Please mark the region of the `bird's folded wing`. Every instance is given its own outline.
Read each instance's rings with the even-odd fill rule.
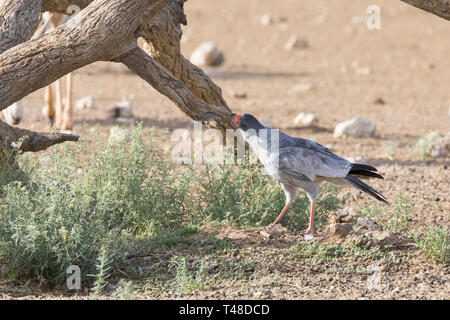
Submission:
[[[321,145],[317,144],[320,148],[315,149],[313,145],[307,147],[293,146],[287,146],[279,148],[279,170],[287,174],[294,175],[305,176],[313,182],[317,176],[320,176],[330,178],[342,178],[347,175],[351,168],[351,163],[347,161],[347,160],[336,155]]]

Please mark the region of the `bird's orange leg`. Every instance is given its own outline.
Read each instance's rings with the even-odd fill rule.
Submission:
[[[311,209],[310,220],[308,229],[302,231],[302,234],[309,235],[313,235],[314,233],[314,220],[315,206],[315,202],[312,202],[311,205]]]
[[[292,203],[287,203],[289,204],[286,204],[280,214],[277,218],[272,225],[276,225],[277,224],[281,221],[282,218],[289,208],[291,204]]]

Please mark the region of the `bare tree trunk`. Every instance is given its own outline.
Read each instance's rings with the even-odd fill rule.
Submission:
[[[448,20],[450,20],[450,0],[400,0],[402,1],[416,7]]]
[[[0,54],[9,49],[21,43],[30,39],[39,24],[40,15],[42,4],[42,0],[32,1],[32,2],[25,0],[4,0],[3,6],[0,9]]]
[[[184,0],[171,1],[160,14],[150,21],[146,21],[143,26],[142,37],[147,41],[144,50],[150,54],[153,58],[161,64],[177,78],[183,82],[196,96],[209,104],[221,106],[228,108],[227,104],[222,96],[221,89],[199,68],[191,63],[181,54],[180,43],[182,32],[180,24],[187,25],[187,20],[183,10]]]

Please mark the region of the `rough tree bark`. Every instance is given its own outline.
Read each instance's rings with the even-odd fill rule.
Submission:
[[[450,0],[400,0],[406,3],[416,7],[433,14],[443,18],[447,20],[450,20]]]

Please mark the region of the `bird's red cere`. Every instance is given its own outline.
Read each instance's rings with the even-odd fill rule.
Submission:
[[[233,118],[232,121],[237,127],[240,127],[241,118],[243,114],[241,113],[236,113]]]

